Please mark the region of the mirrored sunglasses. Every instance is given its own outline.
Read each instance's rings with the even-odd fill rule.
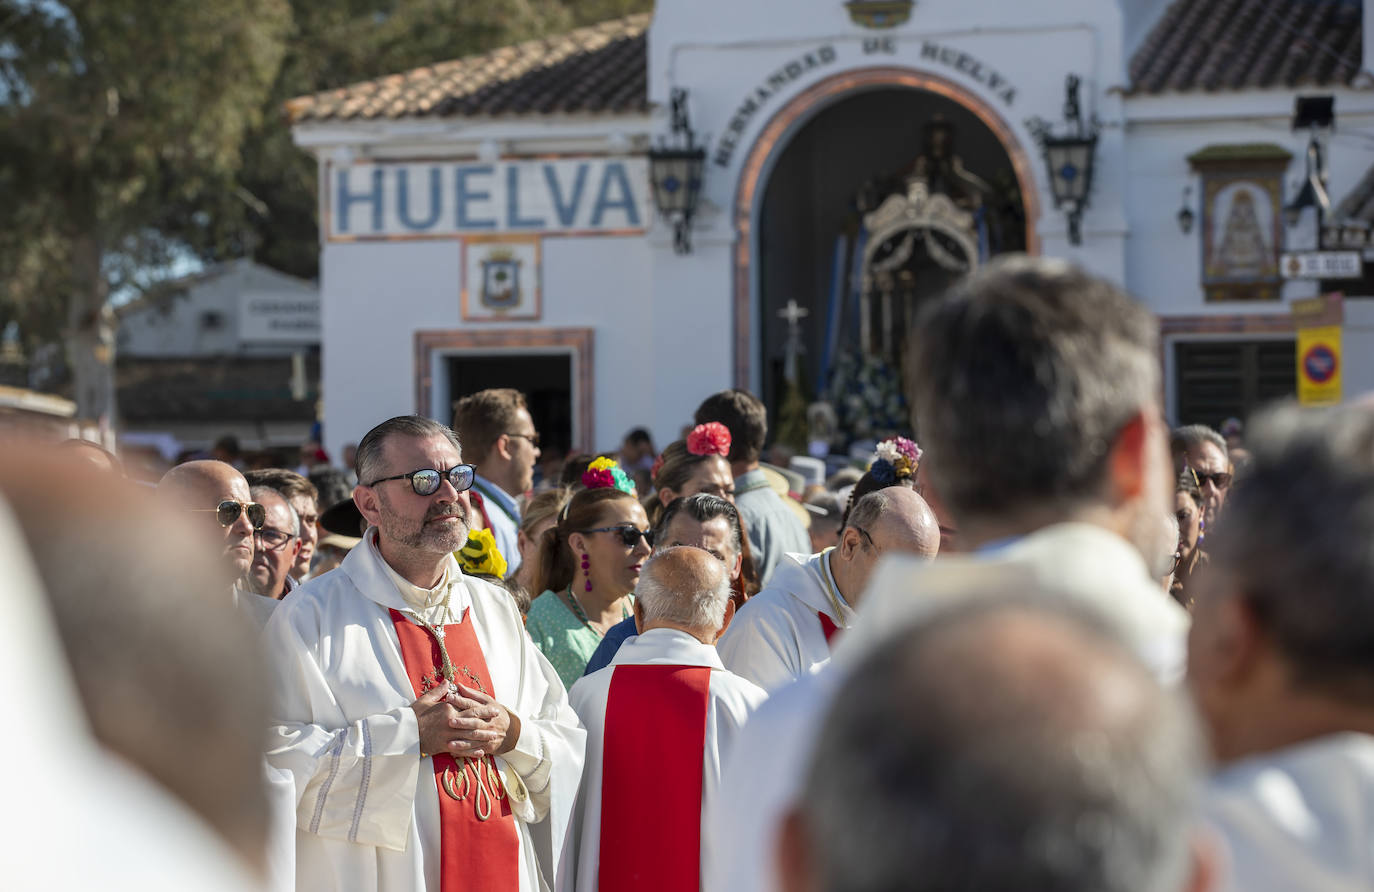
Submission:
[[[381,478],[365,485],[374,486],[382,482],[405,479],[409,480],[413,490],[417,495],[428,496],[438,491],[445,476],[456,492],[464,492],[472,487],[475,474],[475,466],[470,464],[459,464],[445,471],[441,471],[431,468],[418,470],[407,473]]]

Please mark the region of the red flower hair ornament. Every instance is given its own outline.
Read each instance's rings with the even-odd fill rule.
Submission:
[[[686,446],[689,453],[696,456],[715,455],[728,456],[731,444],[731,436],[729,430],[722,424],[718,422],[710,422],[695,426],[686,438]]]

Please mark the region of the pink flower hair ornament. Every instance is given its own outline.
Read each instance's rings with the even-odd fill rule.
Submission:
[[[581,480],[586,489],[613,488],[630,495],[637,495],[636,487],[628,477],[618,463],[611,459],[602,457],[592,461],[582,475]]]
[[[710,422],[695,426],[689,433],[686,439],[687,451],[694,456],[717,455],[728,457],[732,439],[729,429],[719,422]]]
[[[874,461],[869,471],[880,484],[889,485],[912,478],[915,474],[923,452],[914,441],[901,437],[895,437],[878,444]]]

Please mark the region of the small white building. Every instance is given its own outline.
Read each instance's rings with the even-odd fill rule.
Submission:
[[[205,448],[223,435],[235,435],[244,447],[297,446],[309,439],[319,395],[320,295],[317,285],[276,271],[247,259],[223,263],[166,285],[117,309],[116,387],[122,432],[142,442],[176,443],[185,448]]]
[[[1365,69],[1367,0],[1118,0],[919,0],[659,0],[655,12],[289,102],[296,143],[319,158],[326,438],[333,452],[387,415],[414,410],[447,420],[455,397],[494,384],[525,389],[544,437],[565,446],[605,449],[640,424],[671,440],[704,395],[741,385],[780,405],[790,329],[778,316],[792,300],[809,314],[801,320],[799,370],[808,399],[858,356],[878,357],[895,382],[904,326],[918,303],[966,268],[1009,249],[1068,258],[1123,284],[1160,315],[1169,416],[1213,423],[1295,389],[1292,301],[1318,294],[1324,283],[1282,277],[1281,252],[1316,246],[1314,211],[1290,228],[1281,214],[1304,178],[1309,132],[1290,126],[1298,96],[1332,96],[1337,127],[1323,138],[1333,206],[1368,219],[1374,154],[1374,81]],[[650,194],[649,148],[684,138],[673,122],[674,91],[706,158],[688,253],[680,253]],[[1037,125],[1061,135],[1070,124],[1069,103],[1087,131],[1100,124],[1079,240],[1055,200]],[[1374,388],[1374,311],[1364,279],[1345,283],[1345,392]],[[1086,166],[1056,168],[1065,179],[1085,176]],[[1070,75],[1080,82],[1076,104],[1065,93]]]

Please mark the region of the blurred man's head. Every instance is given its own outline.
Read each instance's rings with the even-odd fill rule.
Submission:
[[[806,498],[803,504],[811,515],[811,524],[808,531],[810,536],[812,553],[818,553],[826,548],[833,547],[838,544],[843,511],[838,500],[832,493],[822,492]]]
[[[534,468],[540,456],[540,439],[522,393],[510,388],[482,390],[463,398],[455,404],[453,431],[466,446],[469,457],[478,467],[483,477],[497,484],[510,496],[519,496],[532,488]]]
[[[1204,521],[1209,526],[1214,526],[1218,513],[1225,502],[1232,478],[1227,442],[1218,432],[1207,426],[1198,424],[1177,428],[1171,433],[1170,442],[1176,473],[1182,472],[1185,466],[1191,469],[1204,498]]]
[[[268,819],[259,728],[266,728],[268,689],[258,633],[234,605],[224,579],[224,543],[218,535],[207,535],[200,515],[191,522],[178,497],[186,495],[195,506],[223,495],[249,496],[222,482],[216,468],[183,471],[156,494],[102,472],[42,456],[23,456],[11,448],[0,462],[0,492],[16,511],[47,592],[86,715],[97,740],[189,806],[255,866],[263,866]]]
[[[934,513],[921,496],[906,487],[894,486],[868,493],[855,503],[840,534],[840,543],[830,555],[830,567],[841,594],[852,608],[857,606],[880,559],[889,554],[910,554],[926,560],[932,559],[939,553],[940,527]]]
[[[1034,604],[1001,597],[976,597],[937,614],[876,650],[852,673],[822,722],[802,794],[784,828],[778,857],[788,892],[869,892],[873,890],[1051,889],[1066,892],[1180,892],[1207,888],[1211,868],[1192,840],[1194,797],[1204,768],[1196,725],[1183,697],[1165,691],[1104,623],[1065,604]]]
[[[233,585],[248,571],[254,556],[254,532],[265,520],[262,507],[252,501],[248,483],[239,471],[225,462],[214,460],[197,460],[176,466],[167,472],[158,484],[158,493],[164,503],[190,515],[189,526],[220,551],[224,585]]]
[[[265,513],[265,524],[254,534],[255,550],[253,561],[245,578],[246,587],[257,594],[278,600],[286,594],[286,583],[301,547],[301,537],[298,532],[302,525],[298,515],[288,501],[276,490],[267,486],[254,486],[249,491],[255,501],[263,506]]]
[[[730,431],[731,441],[728,458],[736,475],[758,463],[767,437],[767,414],[763,403],[750,392],[740,389],[731,389],[716,393],[704,400],[696,410],[694,420],[697,425],[715,422],[723,424]]]
[[[636,590],[635,617],[640,634],[658,628],[668,628],[686,632],[704,643],[713,643],[727,625],[726,614],[731,592],[729,572],[722,561],[703,549],[681,545],[657,552],[644,564]]]
[[[1099,523],[1132,541],[1145,555],[1156,552],[1160,514],[1168,509],[1172,491],[1165,427],[1159,407],[1158,327],[1152,315],[1111,284],[1059,260],[1016,256],[995,260],[927,307],[913,329],[910,385],[918,434],[927,451],[922,466],[970,547],[1073,519]]]
[[[1374,732],[1374,496],[1374,411],[1357,408],[1318,410],[1283,407],[1253,420],[1246,438],[1255,458],[1249,474],[1230,494],[1225,523],[1207,538],[1211,566],[1194,592],[1194,619],[1189,644],[1189,676],[1219,759],[1229,760],[1341,731]]]

